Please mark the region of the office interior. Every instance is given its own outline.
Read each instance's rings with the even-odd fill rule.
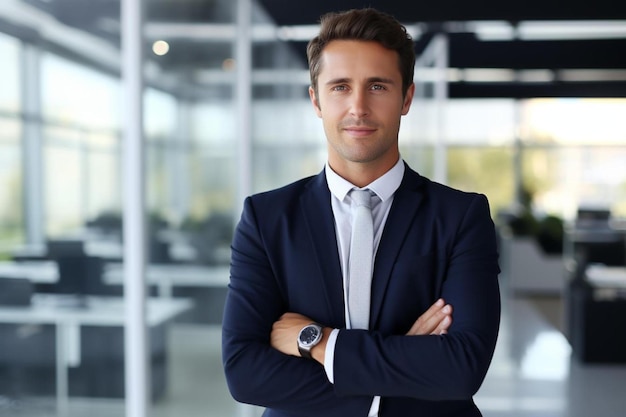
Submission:
[[[626,405],[623,389],[626,378],[626,132],[626,4],[603,0],[590,4],[535,1],[503,6],[498,2],[468,2],[340,1],[331,3],[260,0],[5,0],[0,3],[0,382],[0,416],[141,416],[130,409],[125,377],[128,363],[124,332],[128,282],[145,284],[147,385],[144,416],[257,416],[263,408],[236,403],[228,393],[221,367],[220,320],[229,274],[230,240],[245,197],[320,172],[326,160],[324,132],[308,100],[309,77],[304,50],[322,13],[369,5],[396,15],[413,37],[418,57],[415,74],[416,94],[410,113],[403,118],[400,134],[401,156],[422,175],[456,188],[487,194],[499,237],[503,310],[500,335],[492,366],[475,400],[485,416],[622,416]],[[127,34],[122,31],[127,3],[138,3],[144,12],[133,29],[141,38],[142,112],[141,163],[144,246],[142,276],[129,276],[123,259],[136,253],[126,243],[128,163],[125,159],[129,101],[124,75]]]

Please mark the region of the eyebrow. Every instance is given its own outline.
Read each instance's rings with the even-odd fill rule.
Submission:
[[[368,84],[369,83],[375,83],[394,84],[394,81],[391,79],[380,77],[371,77],[367,79]],[[334,85],[339,84],[348,83],[352,81],[352,79],[348,78],[335,78],[337,79],[332,79],[325,83],[327,85]]]

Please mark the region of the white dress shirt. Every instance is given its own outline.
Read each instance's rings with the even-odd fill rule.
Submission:
[[[325,169],[326,176],[331,195],[331,204],[334,217],[343,281],[346,328],[351,329],[350,319],[348,312],[348,268],[353,207],[352,200],[348,194],[353,189],[360,189],[335,173],[327,163]],[[402,180],[405,168],[403,161],[400,157],[398,162],[386,173],[362,189],[368,189],[374,193],[376,198],[372,197],[372,213],[374,229],[374,251],[373,256],[375,256],[392,203],[394,194]],[[329,336],[325,352],[325,370],[330,382],[334,384],[334,374],[333,367],[335,346],[339,329],[334,329]],[[375,396],[368,417],[377,417],[381,397]]]

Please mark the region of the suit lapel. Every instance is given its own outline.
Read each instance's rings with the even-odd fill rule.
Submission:
[[[419,207],[423,200],[423,189],[424,179],[405,164],[405,173],[401,184],[394,195],[394,199],[383,232],[376,256],[372,284],[372,294],[370,318],[370,328],[375,328],[381,309],[392,270],[405,239],[407,233],[414,230],[411,225]]]
[[[338,251],[334,217],[332,213],[330,195],[324,171],[313,178],[312,182],[303,194],[301,200],[304,217],[315,258],[316,257],[322,284],[325,288],[326,300],[328,304],[328,309],[332,312],[332,316],[338,320],[335,325],[345,327],[345,311],[343,293],[343,281]]]

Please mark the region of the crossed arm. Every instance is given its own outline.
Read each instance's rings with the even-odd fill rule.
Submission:
[[[299,410],[304,406],[319,414],[331,409],[353,414],[354,409],[362,408],[366,414],[373,395],[431,400],[466,400],[474,394],[486,373],[496,340],[499,317],[499,298],[497,280],[497,255],[485,199],[484,203],[471,205],[460,229],[454,255],[446,265],[446,277],[440,293],[445,302],[436,303],[418,318],[405,335],[361,330],[339,330],[334,353],[334,384],[330,383],[323,367],[325,348],[323,343],[313,350],[314,361],[299,358],[296,341],[299,329],[315,320],[335,327],[337,323],[324,323],[331,315],[326,311],[318,317],[296,314],[288,306],[298,306],[310,296],[319,297],[316,286],[295,289],[276,279],[275,270],[286,269],[281,257],[270,258],[268,254],[282,253],[280,245],[293,244],[282,239],[265,240],[264,232],[274,237],[273,224],[260,225],[249,201],[245,209],[233,243],[231,274],[222,330],[224,369],[232,396],[239,401],[285,410]],[[289,295],[301,298],[287,304],[287,291],[294,291]],[[452,322],[452,306],[454,306],[454,328],[450,327]],[[445,337],[423,335],[447,333]]]
[[[297,313],[287,312],[280,317],[274,324],[272,330],[270,340],[271,346],[283,353],[294,356],[300,356],[297,347],[297,337],[300,330],[305,326],[313,322],[313,320],[303,315]],[[427,335],[438,335],[446,333],[452,322],[452,306],[445,303],[444,299],[439,299],[424,313],[416,320],[406,335],[408,336]],[[313,348],[311,352],[314,359],[321,364],[324,365],[325,351],[329,335],[332,329],[324,326],[323,331],[324,335],[321,342]]]

